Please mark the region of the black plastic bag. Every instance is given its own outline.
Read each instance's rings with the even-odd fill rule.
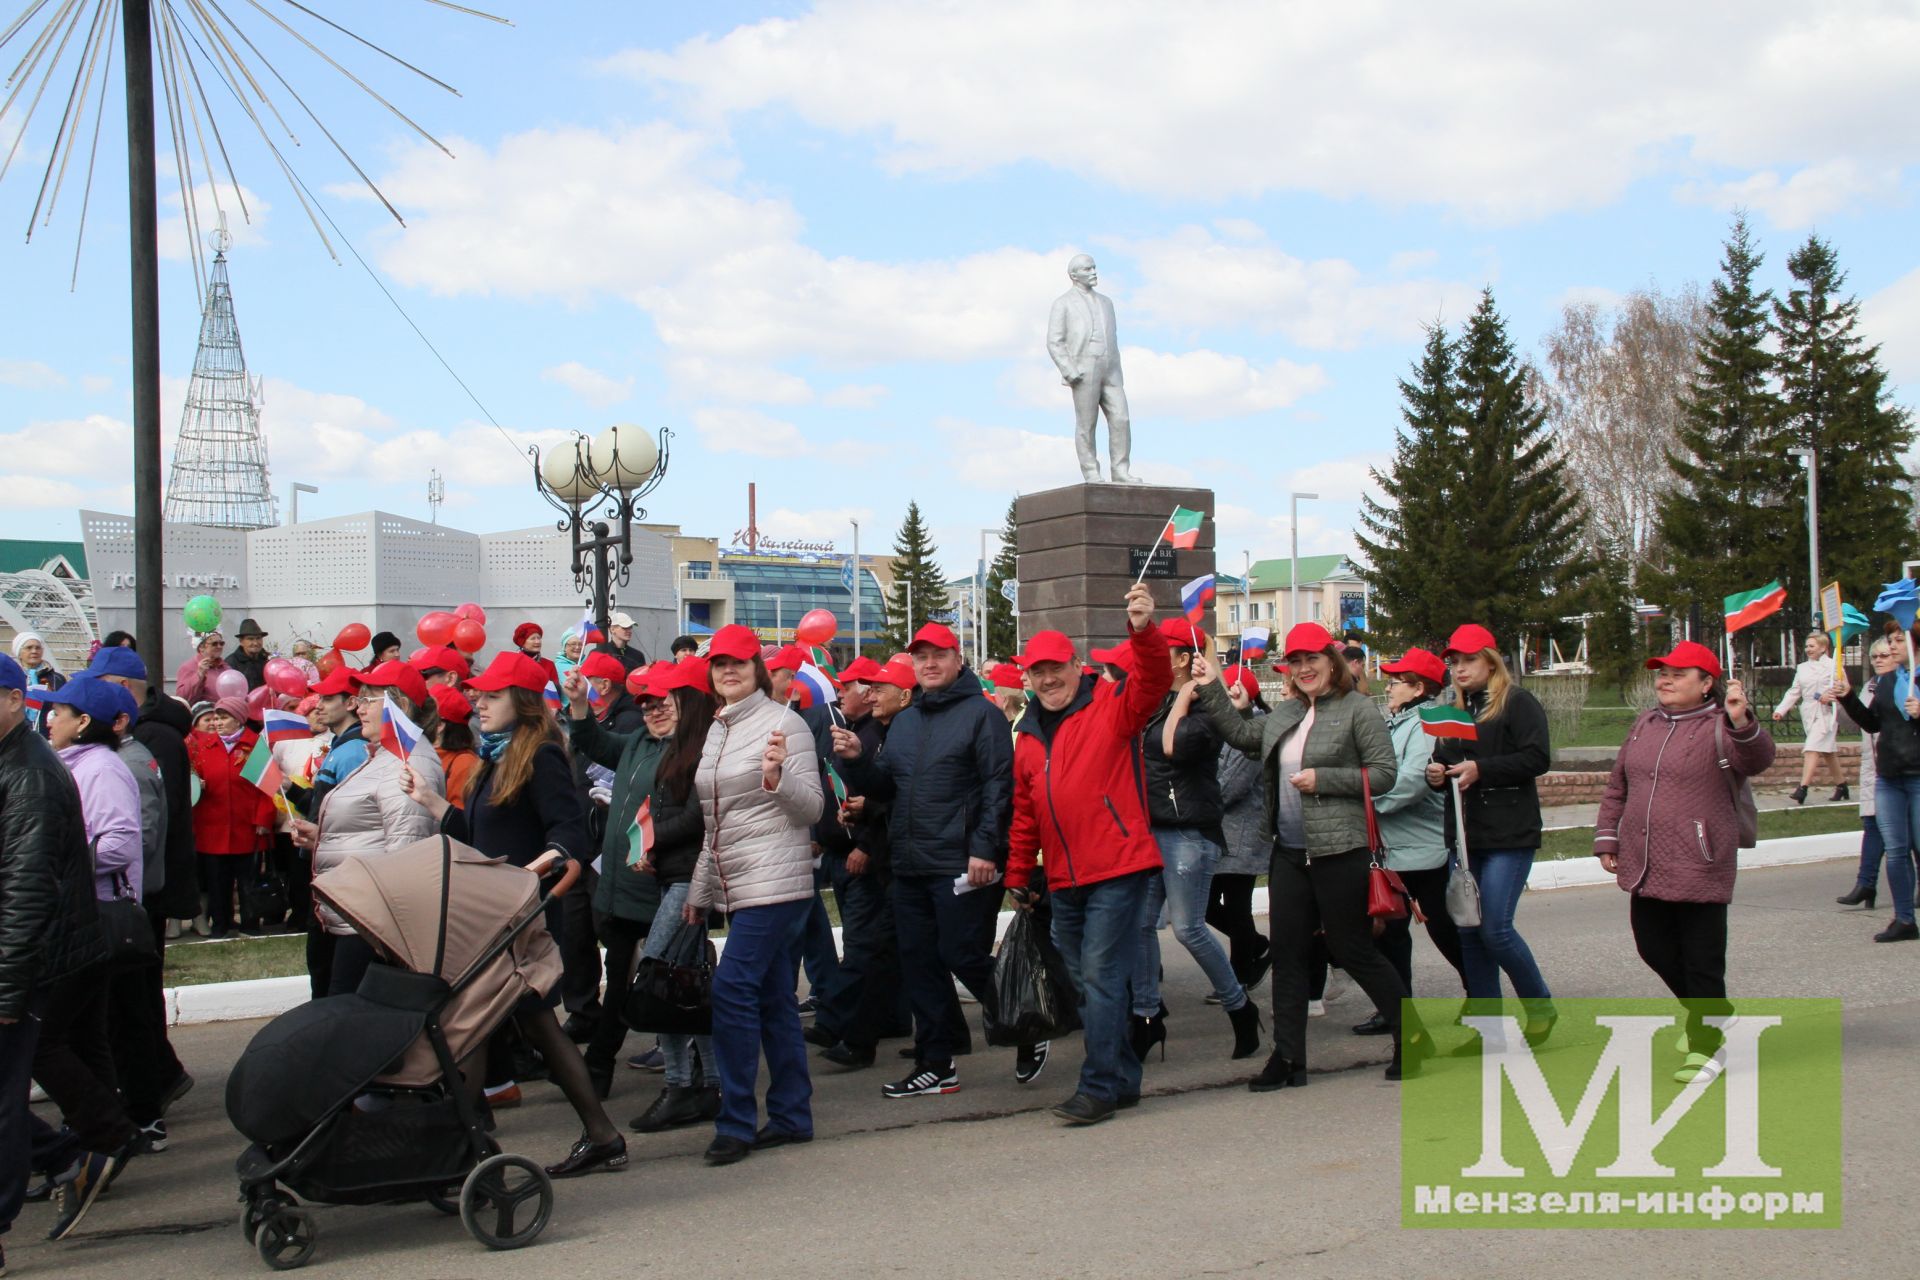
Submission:
[[[987,1021],[986,1032],[989,1045],[1004,1046],[1035,1043],[1079,1029],[1078,994],[1069,978],[1065,963],[1042,927],[1035,922],[1031,912],[1016,912],[1001,944],[995,967],[994,981],[998,999],[998,1017]]]

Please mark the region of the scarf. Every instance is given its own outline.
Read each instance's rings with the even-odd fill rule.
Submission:
[[[222,741],[226,748],[230,751],[236,746],[246,731],[244,728],[229,734],[220,735]]]
[[[512,730],[500,732],[483,732],[479,735],[476,750],[481,759],[488,762],[496,762],[501,756],[512,737]]]

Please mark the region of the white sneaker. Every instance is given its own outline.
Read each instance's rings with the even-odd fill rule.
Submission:
[[[203,914],[193,918],[191,924],[192,932],[201,937],[208,937],[212,931],[210,917]]]
[[[31,1087],[29,1097],[30,1104],[39,1104],[49,1101],[49,1096],[39,1084],[35,1083]]]
[[[1326,1015],[1326,1003],[1324,999],[1308,1001],[1307,1011],[1309,1017],[1321,1017]]]
[[[164,933],[165,939],[169,941],[177,940],[181,934],[181,924],[179,920],[174,918],[170,918],[165,921]]]

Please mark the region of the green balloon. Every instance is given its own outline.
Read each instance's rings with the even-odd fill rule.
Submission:
[[[212,596],[202,595],[191,598],[185,605],[182,612],[183,620],[190,629],[199,633],[211,632],[219,627],[223,616],[220,604]]]

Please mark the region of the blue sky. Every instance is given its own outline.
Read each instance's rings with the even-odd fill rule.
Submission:
[[[1447,6],[1100,3],[531,4],[496,1],[510,28],[420,2],[313,6],[462,89],[453,98],[278,4],[269,4],[451,146],[450,161],[245,6],[228,10],[304,94],[408,220],[399,228],[303,121],[288,157],[407,310],[521,448],[624,420],[675,431],[672,470],[650,503],[651,517],[724,538],[745,522],[745,484],[757,481],[764,533],[847,542],[856,518],[867,550],[880,549],[916,498],[956,570],[1016,493],[1075,481],[1068,403],[1043,349],[1044,320],[1072,252],[1092,251],[1117,309],[1142,476],[1217,490],[1222,567],[1286,552],[1288,491],[1321,492],[1302,514],[1302,552],[1347,551],[1359,494],[1393,442],[1398,390],[1426,322],[1458,323],[1488,284],[1528,353],[1567,301],[1711,279],[1732,207],[1747,207],[1778,286],[1788,251],[1814,229],[1834,243],[1907,404],[1920,386],[1920,253],[1914,243],[1920,8],[1910,3],[1552,6],[1496,2]],[[263,377],[275,485],[317,483],[303,515],[381,508],[424,518],[428,469],[447,475],[445,522],[485,532],[546,519],[525,467],[344,250],[333,263],[231,97],[207,86],[252,212],[230,263],[249,366]],[[122,104],[110,93],[77,291],[68,292],[81,171],[71,171],[51,225],[0,249],[0,536],[78,536],[77,506],[130,510]],[[163,358],[169,445],[193,354],[199,309],[162,116]],[[0,228],[27,224],[71,74],[60,75],[0,189]],[[19,108],[0,120],[0,148],[20,130]]]

